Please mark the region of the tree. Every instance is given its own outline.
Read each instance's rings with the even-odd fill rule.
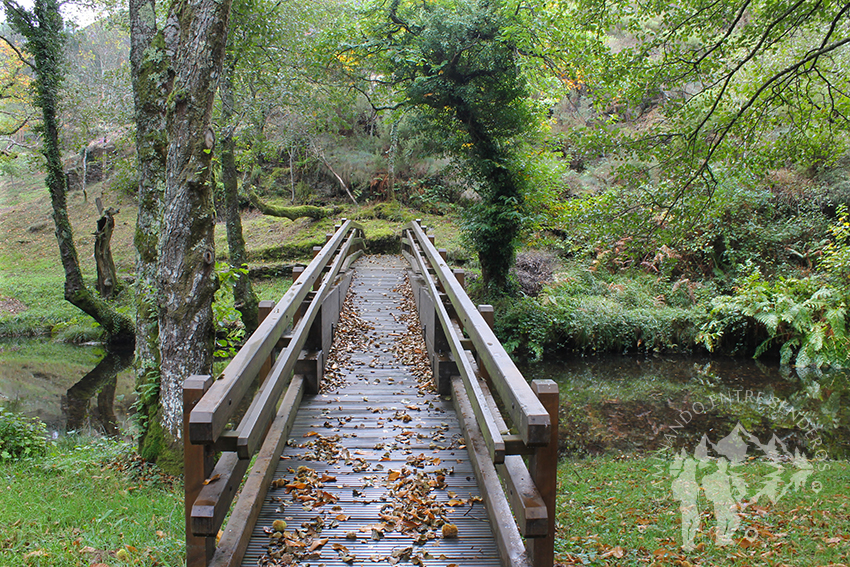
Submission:
[[[190,374],[211,374],[214,328],[211,304],[217,284],[215,274],[214,217],[210,169],[215,137],[210,126],[212,105],[222,67],[230,8],[229,0],[173,0],[163,29],[158,28],[154,1],[132,0],[131,5],[131,50],[140,168],[140,220],[136,236],[141,274],[138,305],[145,317],[147,358],[141,362],[147,434],[141,444],[146,458],[174,459],[168,448],[178,451],[182,425],[182,383]]]
[[[247,267],[247,257],[239,207],[238,189],[239,183],[236,161],[236,143],[234,137],[234,131],[238,122],[235,109],[234,84],[235,53],[227,53],[223,77],[219,90],[222,106],[222,118],[224,123],[221,146],[222,181],[224,188],[224,200],[227,237],[229,252],[229,261],[232,269],[239,270]],[[239,312],[247,335],[252,334],[259,324],[259,299],[252,287],[248,273],[238,273],[233,289],[234,305]]]
[[[134,96],[138,182],[137,196],[138,212],[134,240],[136,251],[136,280],[135,287],[136,309],[136,388],[139,395],[137,407],[140,428],[139,443],[140,455],[149,460],[155,460],[165,449],[159,394],[160,382],[160,365],[158,303],[158,247],[162,221],[161,205],[165,181],[165,158],[167,150],[165,115],[164,111],[168,93],[168,60],[164,52],[164,43],[157,30],[155,4],[153,0],[129,0],[129,13],[131,28],[131,72]]]
[[[346,54],[359,62],[370,76],[370,82],[399,89],[404,98],[390,107],[413,106],[427,117],[429,132],[444,142],[447,153],[462,160],[481,200],[469,210],[464,227],[477,253],[485,284],[501,291],[508,288],[508,272],[513,263],[516,245],[527,218],[525,198],[527,174],[523,162],[523,144],[535,129],[527,82],[518,62],[518,46],[506,32],[516,23],[498,2],[463,0],[440,2],[405,2],[393,0],[375,23],[366,41],[350,47]],[[365,94],[374,89],[368,85],[361,87]],[[374,80],[375,70],[382,74]]]
[[[32,11],[23,9],[12,0],[2,0],[9,20],[15,30],[26,38],[26,51],[31,54],[32,61],[24,60],[35,73],[35,105],[42,110],[42,123],[39,128],[42,136],[42,151],[46,159],[47,174],[46,183],[51,196],[55,229],[61,260],[65,273],[64,295],[68,301],[92,317],[104,328],[110,344],[132,344],[134,337],[134,323],[127,317],[118,313],[107,303],[91,292],[84,283],[79,264],[71,226],[67,213],[66,196],[67,188],[61,157],[57,111],[63,75],[62,69],[64,37],[62,18],[58,10],[59,6],[57,0],[36,0]]]
[[[607,150],[627,164],[620,177],[624,187],[612,216],[628,217],[629,232],[650,233],[668,226],[692,226],[700,221],[719,185],[737,177],[759,177],[772,168],[791,165],[802,170],[817,171],[850,148],[850,78],[842,70],[850,60],[850,34],[847,27],[850,4],[844,2],[745,0],[730,2],[635,3],[586,1],[571,5],[570,18],[575,21],[580,14],[595,13],[596,56],[586,59],[584,76],[600,109],[622,108],[636,113],[652,108],[658,116],[634,132],[612,131],[614,140],[608,139]],[[619,113],[611,112],[613,123]],[[603,123],[594,128],[607,129]]]

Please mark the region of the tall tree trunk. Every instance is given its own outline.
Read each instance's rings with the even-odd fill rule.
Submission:
[[[217,283],[215,275],[214,212],[212,189],[209,183],[212,152],[215,140],[210,125],[212,105],[222,65],[231,0],[174,0],[163,32],[167,52],[172,54],[173,83],[168,97],[167,120],[168,147],[166,161],[166,177],[159,263],[160,307],[159,319],[162,423],[166,431],[177,437],[181,437],[182,417],[182,383],[192,374],[211,374],[214,337],[214,320],[211,306]]]
[[[59,138],[59,128],[56,114],[59,101],[59,91],[64,77],[62,68],[64,40],[63,23],[56,0],[36,0],[32,12],[23,9],[11,0],[3,0],[11,25],[27,39],[27,51],[33,55],[32,66],[36,74],[36,105],[42,109],[42,151],[46,159],[47,174],[46,182],[51,198],[55,231],[65,275],[64,295],[67,300],[97,321],[106,331],[110,344],[132,344],[134,337],[134,326],[130,319],[118,313],[85,286],[79,264],[71,226],[68,216],[66,198],[67,184],[62,165]]]
[[[135,292],[136,314],[136,355],[135,364],[140,454],[147,460],[156,461],[170,444],[164,442],[159,401],[160,375],[160,363],[157,282],[158,246],[162,220],[162,200],[165,182],[165,158],[167,147],[165,109],[170,73],[169,63],[162,34],[157,32],[155,0],[129,0],[131,42],[130,62],[133,85],[136,129],[136,145],[139,184],[137,193],[138,213],[134,239],[136,251],[136,279]]]
[[[222,102],[222,116],[224,124],[221,145],[222,180],[224,188],[225,213],[230,264],[233,269],[247,268],[247,257],[238,200],[238,174],[235,161],[235,141],[233,135],[236,124],[233,90],[233,76],[235,63],[231,57],[227,56],[219,91]],[[249,275],[245,273],[238,276],[233,290],[235,308],[239,311],[246,330],[246,336],[250,336],[258,326],[258,309],[259,299],[253,289]]]

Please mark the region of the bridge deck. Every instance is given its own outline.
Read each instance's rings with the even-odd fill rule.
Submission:
[[[303,401],[242,565],[323,565],[327,566],[412,564],[432,567],[457,565],[500,566],[498,552],[452,404],[440,398],[429,385],[430,373],[421,338],[421,328],[409,295],[404,296],[405,264],[398,256],[364,257],[355,264],[356,270],[328,359],[322,392]],[[444,537],[443,522],[457,526],[457,537]],[[283,533],[273,531],[274,520],[287,522]]]

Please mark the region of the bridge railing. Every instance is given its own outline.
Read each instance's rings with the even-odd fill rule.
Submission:
[[[436,385],[441,395],[451,395],[469,445],[470,452],[504,564],[514,566],[552,567],[554,560],[555,503],[558,451],[558,387],[552,380],[536,380],[528,384],[492,331],[492,307],[475,306],[465,292],[463,271],[451,271],[446,262],[446,250],[438,250],[418,220],[405,227],[401,248],[416,275],[412,282]]]
[[[262,301],[260,306],[262,321],[219,377],[193,376],[184,382],[184,460],[187,560],[188,567],[233,566],[241,562],[261,507],[303,395],[318,392],[325,356],[330,348],[333,326],[336,322],[352,275],[348,268],[363,249],[362,226],[344,219],[334,234],[328,234],[326,246],[314,248],[314,259],[305,269],[293,272],[294,283],[277,304]],[[258,377],[263,380],[238,425],[230,429],[229,424]],[[216,547],[216,538],[255,452],[257,457]],[[216,453],[221,457],[214,463]]]

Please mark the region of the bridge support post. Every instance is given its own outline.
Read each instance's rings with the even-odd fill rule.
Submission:
[[[433,327],[433,354],[431,355],[433,376],[439,395],[447,395],[451,393],[451,377],[459,374],[457,363],[453,359],[451,355],[451,348],[442,326],[440,323],[440,319],[435,310]]]
[[[531,538],[527,539],[526,546],[534,567],[551,567],[554,563],[555,517],[557,486],[559,409],[559,391],[558,386],[553,380],[532,380],[532,389],[549,414],[551,430],[548,443],[535,449],[529,460],[529,471],[547,508],[548,528],[546,537]]]
[[[262,323],[268,316],[275,307],[275,302],[271,300],[264,300],[259,302],[258,309],[258,317],[259,323]],[[265,360],[259,372],[258,381],[261,384],[262,382],[271,370],[273,362],[274,353]]]
[[[192,508],[206,480],[212,472],[215,455],[211,445],[198,445],[190,443],[189,434],[189,419],[191,411],[203,395],[213,384],[212,376],[191,376],[183,383],[184,478],[184,496],[187,567],[207,567],[215,550],[215,537],[193,536],[191,522]]]

